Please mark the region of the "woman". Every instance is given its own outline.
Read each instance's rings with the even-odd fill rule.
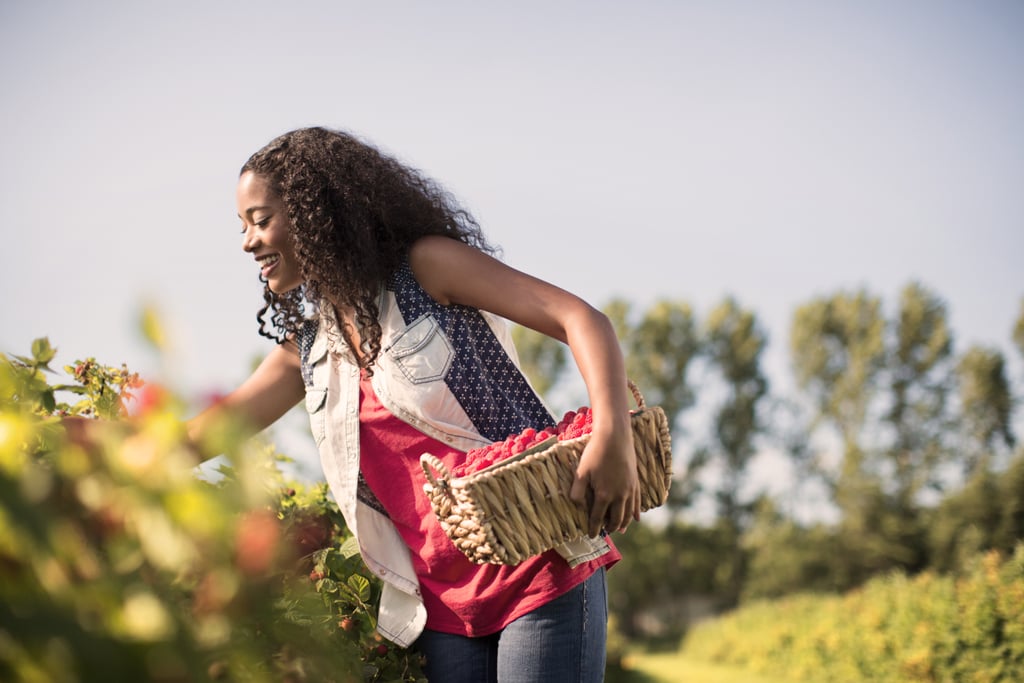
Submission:
[[[620,557],[601,531],[624,530],[639,514],[639,497],[622,355],[608,318],[576,296],[496,261],[475,220],[433,182],[347,133],[311,127],[281,135],[251,157],[242,168],[236,193],[244,248],[258,262],[266,303],[259,313],[260,333],[279,342],[250,378],[215,407],[194,419],[189,428],[197,436],[216,410],[243,414],[255,429],[264,429],[304,398],[326,478],[368,565],[384,582],[379,618],[380,633],[400,645],[417,647],[425,656],[427,677],[441,682],[603,680],[607,609],[603,571]],[[504,319],[568,343],[585,382],[594,419],[592,436],[582,456],[570,496],[583,505],[589,500],[589,538],[534,557],[514,567],[471,564],[444,535],[423,492],[419,454],[430,451],[453,469],[468,450],[531,427],[539,429],[556,422],[520,372]]]

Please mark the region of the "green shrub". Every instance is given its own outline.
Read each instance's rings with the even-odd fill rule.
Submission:
[[[67,366],[68,384],[49,383],[54,350],[45,339],[35,341],[30,357],[0,356],[0,681],[422,681],[418,657],[378,639],[374,624],[381,585],[363,565],[354,542],[324,485],[304,486],[286,481],[277,465],[284,459],[267,444],[244,438],[236,425],[227,420],[211,432],[212,445],[229,460],[216,477],[199,477],[183,431],[180,402],[166,390],[144,384],[125,368],[106,367],[91,359]],[[91,444],[68,437],[81,429],[85,419],[95,436]],[[127,404],[137,412],[128,418]]]
[[[905,682],[970,681],[980,683],[1014,682],[1024,680],[1024,544],[1019,544],[1010,558],[993,551],[978,557],[962,575],[946,577],[927,572],[911,578],[898,573],[875,579],[845,595],[804,594],[749,604],[718,619],[698,625],[689,632],[682,646],[686,656],[739,666],[786,677],[790,680],[851,682],[858,681]]]

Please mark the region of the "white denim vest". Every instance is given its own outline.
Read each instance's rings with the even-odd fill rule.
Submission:
[[[504,438],[529,426],[539,428],[556,422],[521,372],[507,323],[494,315],[459,306],[441,306],[420,288],[406,264],[383,290],[379,303],[382,333],[380,353],[371,382],[378,399],[395,416],[434,438],[464,451]],[[421,634],[427,617],[407,546],[373,495],[359,481],[359,368],[344,341],[332,342],[336,334],[327,334],[334,318],[324,314],[317,323],[310,323],[298,336],[306,394],[305,403],[327,483],[359,545],[365,564],[384,582],[377,627],[383,636],[405,648]],[[608,552],[609,546],[604,539],[582,539],[557,548],[572,567]],[[417,489],[410,495],[426,495]]]

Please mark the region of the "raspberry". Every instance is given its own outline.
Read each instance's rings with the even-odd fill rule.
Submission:
[[[524,429],[521,433],[511,435],[502,441],[493,443],[468,451],[461,466],[456,467],[453,473],[456,477],[469,475],[482,470],[494,464],[520,454],[556,436],[562,441],[579,437],[591,433],[593,422],[593,415],[589,408],[585,406],[575,411],[568,411],[557,425],[538,430],[531,428]]]

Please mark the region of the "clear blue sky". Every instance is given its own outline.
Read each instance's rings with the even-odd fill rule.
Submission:
[[[472,209],[510,264],[569,288],[600,306],[616,295],[644,305],[661,296],[689,301],[701,315],[728,293],[760,314],[772,337],[769,363],[778,377],[785,375],[788,324],[794,307],[814,296],[864,286],[894,306],[900,287],[917,278],[948,301],[959,350],[974,342],[1006,348],[1024,291],[1024,4],[1014,1],[784,2],[245,2],[41,2],[0,3],[0,138],[0,221],[3,231],[1,350],[22,353],[35,336],[49,335],[66,363],[85,354],[157,375],[172,367],[175,384],[189,395],[228,388],[244,376],[253,357],[268,350],[252,323],[261,295],[252,258],[241,251],[233,198],[237,169],[250,153],[284,130],[314,123],[353,130],[440,180]],[[140,344],[134,317],[144,300],[157,302],[172,330],[176,353],[164,367]]]

